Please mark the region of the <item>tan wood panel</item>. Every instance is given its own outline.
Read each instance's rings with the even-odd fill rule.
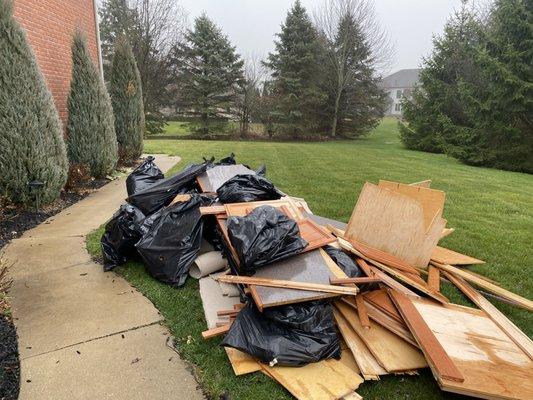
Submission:
[[[389,331],[371,321],[370,324],[370,329],[365,329],[361,323],[355,310],[343,302],[336,302],[335,305],[354,330],[367,346],[378,362],[382,366],[389,372],[396,372],[409,371],[427,367],[427,363],[422,353],[416,348]]]
[[[463,265],[484,264],[485,262],[481,260],[460,253],[440,246],[436,246],[431,255],[431,260],[439,263],[453,265]]]
[[[425,226],[423,208],[419,202],[403,194],[371,184],[367,182],[362,189],[345,232],[345,239],[353,240],[388,253],[399,258],[412,266],[426,269],[432,253],[440,238],[442,232],[447,222],[440,217],[440,212],[434,215],[429,227]]]

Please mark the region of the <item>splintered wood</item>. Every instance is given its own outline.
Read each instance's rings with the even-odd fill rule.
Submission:
[[[440,238],[442,232],[446,224],[445,220],[441,218],[442,210],[434,214],[428,226],[424,217],[424,208],[419,202],[403,194],[366,182],[359,197],[345,232],[345,237],[391,254],[415,267],[426,268],[429,262],[432,253]]]

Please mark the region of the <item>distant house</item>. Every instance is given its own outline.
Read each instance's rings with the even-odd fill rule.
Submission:
[[[27,38],[35,54],[37,61],[52,94],[61,119],[65,126],[67,117],[67,99],[70,87],[71,69],[71,41],[76,28],[80,29],[86,36],[90,53],[95,64],[101,70],[101,59],[99,43],[96,0],[49,0],[45,1],[31,0],[14,0],[14,14],[15,18],[25,30]]]
[[[404,97],[410,98],[412,90],[417,82],[418,82],[420,69],[404,69],[394,73],[383,79],[381,86],[387,92],[389,99],[389,106],[385,115],[402,116],[401,102]]]

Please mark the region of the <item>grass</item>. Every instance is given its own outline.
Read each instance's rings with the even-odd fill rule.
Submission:
[[[266,164],[268,177],[282,190],[299,197],[304,197],[313,211],[317,214],[344,221],[348,220],[360,190],[365,181],[376,182],[380,179],[411,182],[432,178],[432,187],[446,191],[447,196],[445,214],[449,226],[457,230],[443,241],[445,246],[487,261],[485,265],[473,267],[473,270],[499,282],[502,286],[528,298],[533,298],[533,281],[530,277],[533,258],[531,247],[533,236],[533,175],[466,166],[446,156],[406,150],[400,144],[395,120],[387,119],[368,138],[352,141],[317,143],[293,143],[172,140],[151,140],[145,142],[145,152],[181,155],[182,161],[173,170],[178,170],[187,164],[212,155],[222,157],[234,151],[238,161],[255,167],[262,163]],[[203,341],[200,335],[205,326],[197,282],[191,278],[182,289],[174,289],[159,283],[148,276],[139,262],[129,262],[117,271],[149,298],[162,313],[171,332],[178,340],[178,349],[182,357],[195,365],[199,380],[206,393],[213,399],[227,393],[231,399],[291,399],[290,395],[279,385],[258,373],[235,378],[223,350],[218,346],[219,340]],[[460,397],[440,391],[428,369],[420,371],[420,376],[386,376],[381,381],[365,383],[356,391],[366,399],[447,399]],[[496,306],[529,335],[533,335],[532,313],[495,301]],[[451,285],[444,285],[443,291],[454,303],[469,304]],[[100,230],[88,236],[88,249],[93,254],[99,254]]]
[[[191,122],[181,121],[168,121],[164,128],[164,133],[157,136],[174,136],[172,137],[181,136],[188,136],[192,134],[194,126]]]

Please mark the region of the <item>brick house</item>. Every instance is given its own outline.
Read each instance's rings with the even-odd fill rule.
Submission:
[[[70,86],[71,70],[71,40],[76,28],[79,27],[86,35],[90,53],[95,64],[102,71],[98,28],[96,0],[14,0],[14,14],[15,18],[25,30],[29,42],[32,47],[41,70],[50,89],[63,124],[66,124],[67,114],[67,99]]]

